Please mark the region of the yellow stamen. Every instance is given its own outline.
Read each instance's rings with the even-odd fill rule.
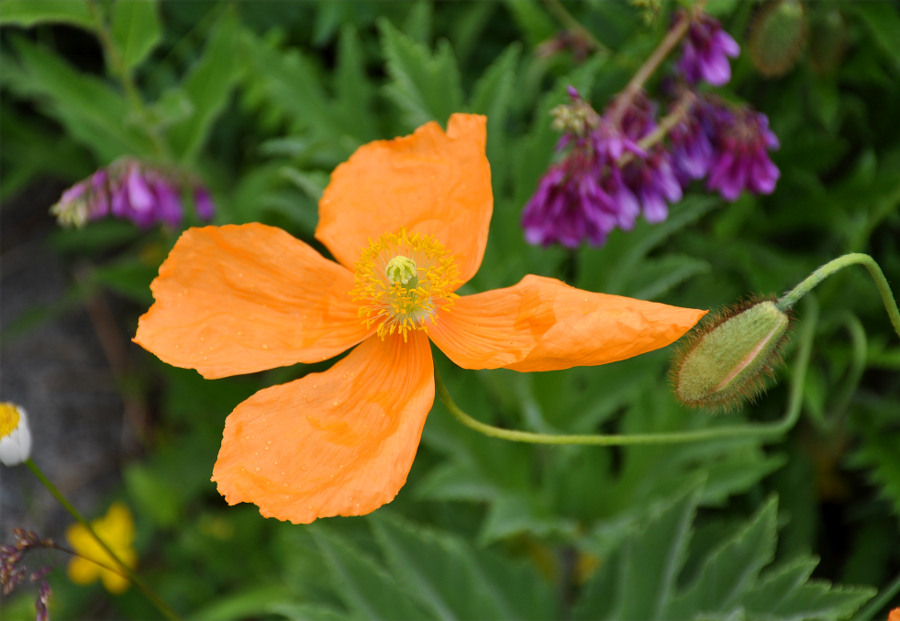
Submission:
[[[19,424],[20,416],[19,408],[11,403],[0,403],[0,439],[9,435],[18,428]]]
[[[396,233],[389,233],[370,243],[355,265],[355,285],[351,293],[355,302],[360,302],[359,315],[368,327],[377,324],[377,333],[383,340],[387,335],[401,334],[406,341],[409,330],[427,330],[427,324],[434,321],[436,312],[451,305],[456,296],[453,292],[459,284],[459,272],[452,255],[431,236],[425,236],[402,229]]]

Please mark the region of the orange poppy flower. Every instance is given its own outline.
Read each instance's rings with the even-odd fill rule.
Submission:
[[[229,414],[212,478],[228,503],[253,502],[263,515],[302,524],[325,516],[366,514],[392,500],[406,481],[435,392],[429,337],[456,365],[469,369],[553,370],[612,362],[662,347],[677,339],[698,321],[705,312],[579,290],[553,279],[530,275],[512,287],[460,297],[454,292],[478,271],[485,248],[493,204],[488,161],[485,156],[486,118],[476,115],[454,114],[445,133],[436,122],[427,123],[410,136],[365,144],[335,170],[319,204],[320,218],[315,235],[337,260],[333,262],[282,230],[260,224],[194,228],[182,234],[151,286],[156,302],[140,320],[135,341],[171,365],[196,369],[207,379],[295,364],[320,362],[357,346],[329,370],[259,391]]]

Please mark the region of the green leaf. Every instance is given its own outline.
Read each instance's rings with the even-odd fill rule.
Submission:
[[[852,11],[860,17],[872,34],[875,41],[881,49],[886,59],[893,64],[895,72],[900,71],[900,15],[892,3],[882,2],[849,3],[846,8]]]
[[[688,256],[671,254],[655,259],[646,259],[636,265],[628,284],[625,294],[642,300],[652,300],[660,298],[683,282],[699,275],[711,272],[713,267],[707,261]]]
[[[696,480],[682,496],[650,518],[639,532],[626,539],[617,553],[589,580],[573,613],[574,619],[667,619],[665,612],[676,587],[676,578],[684,562],[691,535],[691,523],[695,514],[702,487]]]
[[[271,612],[280,612],[293,611],[291,603],[295,596],[285,584],[267,584],[266,585],[245,587],[238,591],[221,594],[212,599],[212,603],[193,612],[190,618],[200,621],[237,621],[249,618],[259,618]],[[330,610],[307,610],[304,619],[339,619],[343,618]],[[320,616],[312,616],[318,611]]]
[[[127,153],[144,157],[153,153],[152,143],[142,129],[136,126],[131,109],[121,94],[114,90],[104,81],[78,71],[55,54],[35,45],[21,37],[12,40],[21,66],[5,67],[5,71],[11,70],[5,81],[13,91],[22,96],[34,99],[51,116],[59,120],[77,141],[89,147],[101,161],[107,162]]]
[[[487,156],[491,163],[492,181],[495,188],[503,188],[511,165],[504,156],[507,151],[507,140],[506,123],[512,103],[517,68],[522,47],[517,41],[509,45],[504,51],[484,72],[475,84],[470,104],[471,111],[486,115],[488,119],[488,129]]]
[[[765,504],[744,529],[709,555],[696,580],[671,606],[669,613],[674,618],[686,617],[699,612],[726,612],[734,610],[743,595],[757,580],[760,570],[773,559],[776,539],[776,514],[777,504],[773,497]]]
[[[675,590],[677,576],[685,560],[691,535],[691,523],[695,514],[701,487],[696,485],[685,497],[657,516],[641,537],[631,539],[624,547],[621,571],[622,588],[617,599],[616,618],[627,619],[669,619],[678,617],[667,616],[666,612]]]
[[[42,23],[62,23],[82,27],[90,30],[94,30],[95,22],[92,16],[87,2],[80,0],[4,0],[0,9],[0,25],[7,25],[29,27]]]
[[[528,566],[520,566],[483,554],[478,554],[467,542],[448,533],[422,529],[407,523],[378,514],[371,521],[376,538],[398,583],[408,593],[429,613],[427,618],[444,619],[542,619],[555,617],[550,590],[535,571]]]
[[[423,611],[413,604],[405,590],[381,567],[369,556],[343,538],[328,529],[319,526],[310,530],[323,555],[336,587],[336,593],[358,619],[376,620],[413,619],[425,618]]]
[[[376,138],[375,118],[372,112],[373,89],[366,75],[365,58],[356,29],[349,24],[341,28],[336,68],[334,76],[335,102],[347,132],[363,141]]]
[[[192,107],[192,113],[182,120],[173,123],[168,129],[170,144],[177,157],[184,162],[193,159],[206,140],[216,119],[226,107],[233,87],[239,77],[240,65],[237,61],[241,48],[235,43],[240,40],[239,28],[233,12],[229,10],[212,26],[209,38],[201,56],[185,78],[180,87]]]
[[[441,40],[433,56],[423,44],[412,39],[394,27],[385,19],[380,19],[378,23],[386,66],[391,81],[385,88],[386,94],[405,113],[407,125],[417,127],[431,120],[445,123],[451,114],[462,109],[463,92],[460,82],[460,75],[452,49],[447,41]]]
[[[118,0],[112,4],[111,27],[112,40],[119,52],[123,69],[130,73],[132,69],[141,63],[160,41],[162,37],[162,32],[156,2],[151,0]]]
[[[158,266],[150,264],[146,261],[136,258],[135,259],[124,257],[114,262],[96,267],[92,272],[93,279],[115,291],[143,305],[152,304],[153,300],[148,285],[157,274]]]
[[[505,5],[512,16],[513,20],[524,34],[531,46],[535,46],[545,40],[554,36],[559,29],[554,21],[542,8],[538,2],[515,0],[506,0]]]
[[[747,522],[712,548],[705,556],[698,573],[688,582],[684,576],[685,547],[693,537],[689,519],[695,512],[700,496],[696,488],[627,537],[619,549],[587,583],[574,612],[575,619],[764,619],[771,621],[831,620],[848,618],[876,593],[869,587],[835,587],[826,582],[808,579],[818,562],[815,558],[803,557],[768,567],[774,557],[776,546],[777,501],[772,498]]]
[[[356,120],[347,122],[348,118],[361,115],[371,118],[371,112],[360,107],[368,105],[369,95],[364,95],[357,101],[340,101],[331,98],[326,90],[323,78],[311,58],[293,50],[283,52],[275,49],[264,40],[248,35],[244,39],[248,52],[251,71],[250,79],[260,79],[270,102],[286,112],[296,129],[309,133],[319,141],[320,145],[330,149],[330,167],[345,159],[366,137],[355,133],[373,131],[367,123]],[[346,39],[352,35],[344,35],[341,55],[340,94],[352,97],[362,92],[350,83],[361,76],[362,67],[352,65],[362,59],[352,57],[358,52],[353,49],[355,44]]]

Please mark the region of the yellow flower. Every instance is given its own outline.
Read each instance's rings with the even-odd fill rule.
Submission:
[[[29,458],[31,446],[31,435],[26,410],[15,404],[3,401],[0,405],[0,460],[4,465],[11,466],[19,464],[25,461]]]
[[[70,579],[75,583],[85,585],[94,583],[99,577],[108,591],[115,594],[124,592],[129,586],[128,578],[99,564],[117,569],[118,564],[82,524],[76,523],[67,528],[66,536],[77,556],[70,561],[67,569]],[[134,535],[134,522],[130,511],[125,504],[117,502],[110,507],[106,515],[91,522],[92,529],[128,567],[132,568],[136,565],[137,555],[133,547]]]

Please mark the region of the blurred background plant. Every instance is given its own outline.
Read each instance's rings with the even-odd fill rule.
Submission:
[[[895,2],[710,1],[704,7],[741,46],[728,83],[714,90],[724,102],[745,102],[766,116],[781,146],[769,154],[781,174],[773,194],[742,193],[729,203],[695,181],[660,223],[638,219],[631,230],[610,230],[602,246],[531,246],[521,227],[522,210],[556,156],[551,109],[571,102],[569,86],[601,110],[627,83],[667,33],[681,4],[651,0],[577,2],[108,2],[4,0],[0,7],[3,303],[1,396],[29,408],[35,462],[43,463],[85,515],[98,516],[123,499],[133,512],[139,573],[174,610],[192,618],[725,618],[881,619],[900,588],[900,351],[875,290],[863,271],[846,270],[814,290],[815,303],[798,308],[796,343],[788,347],[782,384],[743,411],[717,417],[679,406],[666,382],[666,351],[603,367],[537,374],[459,371],[440,357],[436,363],[458,404],[481,420],[510,428],[563,433],[635,433],[714,428],[745,420],[774,421],[786,410],[791,385],[802,389],[801,420],[786,434],[665,446],[608,448],[521,446],[483,437],[458,424],[436,403],[408,483],[394,502],[368,518],[330,519],[303,528],[260,518],[254,506],[227,507],[209,481],[225,415],[256,389],[321,369],[310,364],[208,383],[193,372],[167,367],[129,342],[139,314],[150,305],[149,283],[183,227],[212,217],[215,224],[265,221],[315,245],[316,204],[331,170],[363,142],[407,134],[422,123],[462,110],[486,114],[495,203],[489,246],[471,291],[510,286],[526,272],[558,277],[578,287],[695,307],[717,307],[751,294],[779,294],[839,253],[868,252],[892,282],[900,282],[900,144],[895,118],[900,106],[900,13]],[[49,573],[51,618],[152,618],[158,613],[135,588],[116,595],[70,582],[61,567]],[[68,523],[25,470],[4,468],[1,495],[3,541],[19,526],[59,540]],[[88,213],[112,213],[116,195],[125,218],[87,218],[83,228],[59,229],[49,209],[81,180],[97,181],[111,203]],[[35,593],[18,591],[0,600],[4,619],[33,618]],[[644,86],[652,97],[663,94],[677,51]],[[809,364],[797,364],[807,342]]]

